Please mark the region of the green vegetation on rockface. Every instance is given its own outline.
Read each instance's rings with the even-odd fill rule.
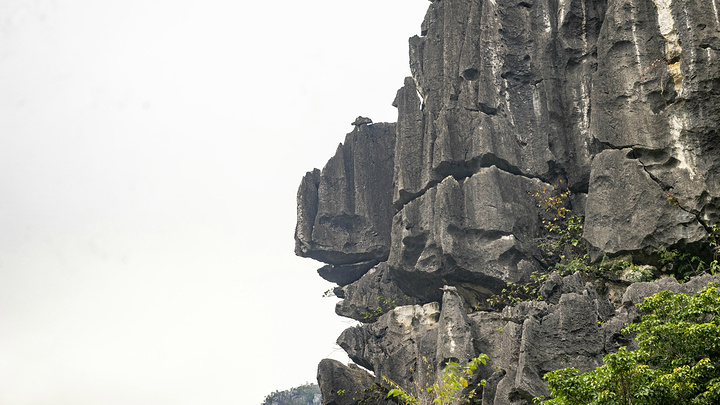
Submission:
[[[446,405],[459,403],[472,403],[477,394],[477,388],[486,384],[486,380],[473,381],[474,374],[478,367],[485,364],[488,359],[487,355],[482,354],[470,360],[466,365],[462,366],[457,361],[448,361],[443,370],[442,378],[437,382],[426,387],[416,386],[413,394],[409,389],[405,389],[384,376],[383,380],[392,387],[389,391],[387,396],[397,398],[405,405]]]
[[[638,305],[639,309],[646,313],[639,322],[629,324],[623,329],[623,333],[634,334],[639,348],[631,351],[624,347],[617,352],[605,356],[603,365],[595,370],[580,374],[576,368],[566,368],[551,372],[546,375],[553,398],[541,402],[550,405],[596,405],[707,404],[720,404],[720,308],[720,292],[717,284],[710,284],[700,292],[691,296],[682,293],[674,294],[668,291],[659,292]]]
[[[489,306],[494,309],[499,310],[508,305],[514,306],[523,301],[534,300],[541,300],[540,288],[547,279],[550,273],[554,271],[564,276],[579,272],[589,280],[607,280],[616,281],[623,276],[627,282],[650,281],[657,279],[661,272],[673,276],[682,282],[703,273],[714,274],[720,270],[720,227],[716,224],[708,228],[707,241],[704,248],[693,252],[662,246],[654,250],[650,260],[655,266],[645,263],[635,264],[629,255],[613,258],[603,256],[600,261],[592,262],[583,239],[584,220],[582,216],[573,213],[570,201],[571,192],[560,181],[556,187],[539,189],[530,195],[541,210],[542,234],[538,235],[538,246],[541,250],[544,263],[547,267],[547,272],[536,271],[532,273],[528,283],[508,282],[503,290],[487,299]]]
[[[262,405],[311,405],[318,403],[315,399],[316,395],[320,395],[320,390],[317,384],[306,383],[300,386],[284,391],[276,391],[267,396],[266,397]]]

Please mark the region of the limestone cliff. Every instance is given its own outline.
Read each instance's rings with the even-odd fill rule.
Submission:
[[[387,313],[375,321],[343,332],[338,341],[357,364],[402,384],[425,383],[424,360],[434,372],[449,358],[465,361],[482,352],[491,356],[482,378],[489,379],[482,396],[482,404],[525,404],[534,396],[547,394],[542,373],[566,366],[588,369],[599,365],[603,355],[626,343],[618,333],[624,323],[636,317],[631,304],[659,288],[695,291],[708,277],[681,285],[670,278],[647,285],[619,282],[610,287],[590,283],[579,276],[552,276],[543,288],[544,301],[523,303],[497,312],[487,306],[487,299],[509,283],[527,283],[533,273],[547,272],[553,261],[539,247],[544,211],[529,194],[564,187],[572,191],[568,207],[585,220],[583,239],[592,260],[623,255],[638,264],[653,264],[655,249],[677,247],[703,252],[711,227],[720,221],[720,0],[436,0],[431,2],[419,35],[410,39],[410,72],[395,100],[399,118],[393,125],[360,119],[322,171],[316,169],[305,176],[298,192],[297,254],[326,262],[319,275],[339,285],[337,313],[363,321],[378,308]],[[326,376],[341,372],[342,365],[324,362],[319,383],[326,388],[337,382]],[[324,399],[325,404],[352,403],[337,399]]]

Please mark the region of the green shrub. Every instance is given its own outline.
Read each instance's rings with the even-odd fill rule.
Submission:
[[[706,272],[714,275],[720,268],[719,258],[720,252],[720,229],[716,223],[709,229],[707,247],[711,253],[708,255],[706,254],[704,258],[700,256],[676,249],[668,249],[664,246],[661,246],[653,252],[659,256],[659,263],[669,269],[672,274],[680,281],[686,281],[691,277]],[[710,259],[706,259],[709,255]]]
[[[482,354],[470,360],[466,365],[462,366],[458,363],[454,361],[450,361],[445,365],[441,380],[423,389],[418,386],[415,395],[406,391],[397,384],[387,378],[382,379],[392,387],[387,394],[388,398],[393,397],[397,398],[402,401],[401,403],[407,405],[445,405],[454,404],[460,401],[470,404],[477,395],[476,391],[477,387],[469,388],[475,371],[481,364],[484,365],[488,359],[488,355]],[[483,386],[487,383],[484,379],[477,384]]]
[[[386,313],[400,305],[403,305],[401,301],[410,301],[409,298],[400,299],[396,294],[391,298],[382,296],[378,296],[377,301],[378,305],[373,308],[369,308],[367,312],[362,312],[361,314],[363,318],[362,322],[367,323],[371,323],[376,321],[382,315]]]
[[[720,292],[717,284],[709,284],[704,290],[692,296],[661,291],[637,306],[646,313],[639,322],[629,324],[623,330],[623,334],[635,333],[639,348],[631,352],[624,347],[617,352],[605,356],[603,365],[595,370],[581,374],[574,368],[556,370],[545,375],[553,398],[541,402],[548,405],[624,404],[720,404],[720,305]]]

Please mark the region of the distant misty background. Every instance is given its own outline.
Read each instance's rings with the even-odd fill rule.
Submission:
[[[377,121],[395,121],[394,95],[409,73],[407,39],[418,32],[428,1],[410,0],[236,2],[215,0],[195,1],[4,0],[0,2],[0,274],[0,403],[4,405],[260,404],[266,394],[315,380],[316,365],[322,357],[345,358],[333,341],[351,322],[334,315],[334,300],[321,296],[331,286],[315,274],[320,263],[294,257],[295,193],[304,172],[324,165],[359,114]]]

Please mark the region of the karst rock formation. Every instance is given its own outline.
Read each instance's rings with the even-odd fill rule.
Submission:
[[[343,332],[337,341],[359,367],[324,359],[317,370],[324,404],[352,404],[386,376],[406,388],[432,381],[449,358],[464,362],[483,352],[491,358],[478,375],[488,381],[480,396],[483,404],[530,404],[532,397],[549,394],[542,376],[546,372],[571,365],[583,371],[599,366],[604,355],[630,343],[619,332],[624,324],[639,317],[633,304],[661,289],[694,293],[714,278],[705,274],[681,285],[672,277],[653,282],[618,282],[610,286],[590,282],[581,275],[552,275],[541,289],[543,300],[525,302],[499,310],[487,307],[487,299],[510,283],[527,283],[534,272],[548,272],[549,265],[537,243],[543,232],[543,209],[531,195],[539,190],[569,189],[568,206],[585,221],[583,238],[590,260],[623,256],[648,264],[659,247],[693,249],[707,242],[710,228],[720,222],[720,0],[432,0],[419,35],[409,39],[411,77],[406,78],[393,103],[398,109],[397,123],[375,123],[361,116],[325,167],[308,172],[299,187],[295,253],[326,263],[318,271],[321,277],[338,284],[336,313],[363,322]]]

